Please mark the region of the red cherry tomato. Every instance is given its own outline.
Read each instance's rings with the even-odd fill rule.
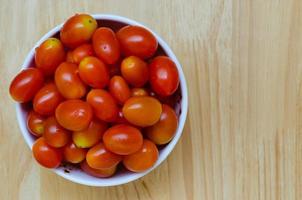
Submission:
[[[92,89],[87,95],[87,101],[92,107],[97,118],[99,118],[101,120],[108,122],[113,122],[116,120],[118,113],[118,107],[113,97],[107,91],[100,89]]]
[[[68,51],[66,55],[66,62],[73,63],[75,63],[75,60],[74,62],[72,51]]]
[[[83,58],[84,59],[86,57],[91,56],[95,55],[94,54],[93,48],[91,44],[84,44],[77,47],[77,48],[72,51],[72,59],[74,63],[79,64]]]
[[[133,153],[140,149],[142,145],[143,141],[143,137],[140,131],[136,128],[132,126],[123,124],[119,124],[121,125],[116,125],[110,128],[104,133],[103,137],[103,141],[106,148],[110,151],[120,155],[128,155]]]
[[[162,106],[160,102],[156,99],[153,97],[146,96],[142,96],[140,97],[132,97],[127,100],[122,109],[124,117],[126,118],[126,120],[133,124],[141,127],[145,127],[153,125],[160,119],[160,117],[162,110]]]
[[[88,85],[94,88],[104,88],[109,82],[109,75],[106,66],[102,61],[95,57],[86,57],[80,62],[79,69],[79,74],[82,80]]]
[[[112,96],[116,99],[119,104],[123,105],[127,100],[130,96],[131,94],[130,89],[128,85],[124,79],[120,76],[115,76],[111,78],[109,85],[109,90]]]
[[[123,158],[119,155],[115,154],[111,152],[106,149],[103,143],[100,143],[90,148],[86,156],[86,160],[88,164],[91,168],[98,169],[106,169],[111,168],[117,165],[122,159]]]
[[[124,117],[121,109],[119,109],[118,114],[118,116],[115,121],[114,124],[127,124],[128,122]]]
[[[157,56],[157,57],[153,59],[149,66],[149,79],[153,90],[158,94],[162,96],[169,96],[173,94],[177,89],[179,84],[179,80],[178,71],[176,66],[174,62],[169,58],[165,56]]]
[[[38,69],[34,68],[29,68],[21,71],[13,80],[10,85],[9,91],[12,98],[16,101],[20,103],[24,103],[30,101],[38,91],[43,85],[44,79],[42,72]]]
[[[61,42],[61,41],[56,38],[50,38],[45,41],[38,47],[36,49],[35,57],[35,61],[37,68],[41,69],[45,75],[52,75],[61,62],[63,62],[65,58],[65,53],[64,48]]]
[[[132,55],[137,56],[144,59],[152,57],[155,53],[157,49],[158,45],[156,38],[155,38],[151,32],[146,29],[142,27],[129,25],[124,27],[118,31],[116,35],[120,43],[122,52],[125,56],[129,56]]]
[[[120,66],[117,64],[113,65],[111,65],[107,68],[109,68],[109,73],[110,77],[112,77],[116,75],[120,75],[121,74],[120,70]]]
[[[85,160],[81,163],[81,169],[88,174],[95,177],[102,178],[110,177],[111,176],[115,173],[117,166],[114,166],[110,168],[104,169],[95,169],[90,167]]]
[[[148,96],[148,93],[146,89],[142,88],[134,88],[132,89],[131,90],[131,96],[133,97],[137,96],[135,97],[144,96]]]
[[[99,58],[108,64],[112,64],[116,63],[119,59],[120,55],[120,50],[119,43],[116,37],[114,32],[109,28],[105,27],[101,27],[96,30],[93,35],[92,41],[94,50]]]
[[[126,80],[128,83],[135,87],[142,87],[148,80],[148,69],[147,65],[144,61],[139,58],[135,56],[129,56],[122,61],[121,66],[121,71],[122,75]]]
[[[53,147],[59,148],[64,146],[68,143],[70,139],[71,133],[58,124],[57,119],[56,121],[55,117],[50,117],[46,119],[44,123],[45,129],[43,136],[47,144]]]
[[[123,159],[123,163],[126,168],[131,171],[136,172],[142,172],[150,168],[154,165],[158,158],[158,150],[156,146],[153,142],[150,141],[145,139],[141,148],[136,152],[130,155],[125,156]]]
[[[50,146],[46,143],[44,138],[42,137],[38,138],[33,145],[32,149],[34,157],[41,166],[48,168],[55,168],[59,166],[62,160],[62,154],[60,150]]]
[[[54,113],[56,108],[58,105],[63,99],[63,98],[57,89],[57,88],[55,84],[51,82],[42,87],[36,94],[33,101],[33,109],[38,113],[42,115],[50,115]]]
[[[86,87],[84,83],[81,80],[77,73],[78,73],[78,69],[77,65],[70,63],[64,62],[60,64],[55,73],[55,83],[61,95],[67,99],[76,99],[80,98],[84,96],[86,92]]]
[[[90,40],[93,34],[97,27],[97,23],[95,19],[91,16],[86,14],[76,14],[67,20],[64,24],[62,29],[60,33],[60,38],[63,44],[70,48],[74,48],[80,45],[85,43]]]
[[[64,159],[69,162],[72,163],[79,163],[83,161],[86,157],[87,149],[79,148],[73,143],[71,142],[64,146],[63,151]]]
[[[37,137],[41,137],[44,132],[44,124],[45,118],[39,114],[33,111],[31,111],[28,116],[27,119],[27,127],[30,133]]]
[[[55,115],[57,120],[60,125],[69,130],[74,131],[81,131],[87,128],[91,121],[93,116],[93,112],[92,109],[89,104],[81,100],[68,100],[63,102],[56,108]]]

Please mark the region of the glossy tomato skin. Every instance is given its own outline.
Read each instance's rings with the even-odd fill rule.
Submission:
[[[160,118],[160,117],[162,110],[162,106],[160,102],[156,99],[153,97],[145,96],[142,96],[138,97],[132,97],[127,100],[122,108],[123,114],[127,121],[137,126],[144,127],[150,126],[155,124]]]
[[[142,145],[143,141],[143,137],[140,131],[136,128],[132,126],[124,124],[119,124],[121,125],[117,125],[113,126],[106,131],[103,136],[103,141],[106,148],[110,151],[117,154],[122,155],[128,155],[133,153],[140,149]]]
[[[42,137],[38,138],[33,145],[32,149],[34,157],[41,166],[48,168],[55,168],[59,166],[62,160],[62,154],[60,150],[50,146],[46,143],[44,138]]]
[[[35,136],[38,137],[42,136],[42,135],[44,132],[44,124],[45,118],[41,115],[37,113],[32,110],[32,111],[29,112],[27,119],[27,127],[30,133]]]
[[[103,134],[107,128],[108,126],[106,122],[101,121],[97,119],[93,119],[90,123],[88,127],[84,130],[80,131],[77,131],[72,134],[73,141],[76,146],[80,148],[89,148],[93,146],[97,143],[101,141]]]
[[[43,42],[40,46],[36,48],[35,59],[36,66],[46,75],[52,75],[55,71],[59,64],[65,60],[65,51],[61,41],[56,38],[49,38]]]
[[[65,146],[70,140],[71,133],[60,125],[59,124],[55,118],[56,117],[50,117],[46,119],[44,123],[45,129],[43,136],[47,144],[53,147],[58,148]]]
[[[115,100],[110,94],[110,93],[104,90],[100,89],[92,89],[87,95],[87,102],[90,104],[94,111],[95,116],[101,120],[105,121],[106,122],[113,122],[116,120],[118,113],[118,108],[117,104]]]
[[[24,103],[30,101],[38,91],[43,85],[44,81],[44,78],[42,73],[39,69],[35,68],[29,68],[21,71],[12,81],[10,85],[9,91],[12,98],[16,101],[20,103]]]
[[[149,95],[147,90],[143,88],[132,88],[131,91],[131,96],[133,97],[137,96],[135,97],[144,96],[148,96]]]
[[[126,168],[131,171],[136,172],[142,172],[152,167],[156,162],[158,158],[158,150],[156,146],[152,141],[145,139],[144,139],[142,147],[136,152],[130,155],[125,156],[123,159],[123,163]]]
[[[94,50],[97,56],[107,64],[112,64],[116,63],[119,59],[120,55],[120,50],[119,43],[116,37],[114,32],[109,28],[105,27],[101,27],[96,30],[93,35],[92,41]]]
[[[74,164],[82,162],[86,157],[87,149],[82,148],[78,148],[73,142],[69,142],[66,146],[64,146],[63,150],[64,160],[71,163],[75,163]]]
[[[129,56],[122,61],[121,66],[121,71],[122,75],[128,83],[135,87],[141,87],[146,84],[146,83],[148,80],[148,68],[147,63],[138,57],[134,56]]]
[[[56,108],[61,101],[63,101],[63,98],[59,92],[56,86],[53,82],[50,82],[42,87],[36,94],[33,100],[33,109],[38,113],[42,115],[52,115],[55,111]]]
[[[93,112],[91,107],[88,103],[81,100],[67,100],[61,103],[60,103],[55,112],[55,116],[59,124],[65,128],[72,131],[81,131],[87,128],[91,121],[93,116]]]
[[[102,61],[95,57],[89,56],[90,57],[86,57],[80,62],[79,67],[79,74],[82,80],[88,85],[94,88],[98,88],[101,89],[108,85],[109,81],[109,74],[106,66]]]
[[[124,117],[121,109],[119,109],[118,114],[118,116],[115,121],[114,124],[128,124],[128,122]]]
[[[100,143],[90,148],[86,156],[86,160],[88,164],[91,168],[98,169],[106,169],[111,168],[117,165],[122,159],[123,158],[119,155],[115,154],[111,152],[106,149],[103,143]]]
[[[81,163],[81,166],[80,164],[82,170],[88,174],[92,176],[100,178],[104,178],[112,176],[116,171],[117,167],[116,165],[110,168],[104,169],[95,169],[90,167],[85,160]]]
[[[86,14],[76,14],[67,20],[63,26],[60,33],[60,38],[63,44],[70,48],[74,48],[89,41],[97,27],[97,23],[95,19],[91,16]]]
[[[126,56],[134,55],[144,59],[152,57],[155,53],[157,49],[158,45],[158,43],[156,39],[151,32],[144,28],[142,27],[129,25],[122,28],[118,31],[116,35],[120,43],[122,53]]]
[[[79,46],[72,51],[72,59],[75,64],[80,64],[78,63],[82,62],[80,61],[86,57],[95,55],[94,54],[94,51],[92,45],[87,43],[88,44],[83,44]]]
[[[115,76],[110,79],[109,88],[110,94],[116,99],[119,104],[123,105],[131,95],[131,92],[129,87],[127,83],[124,79],[123,77],[119,76]]]
[[[163,96],[169,96],[173,94],[177,89],[179,84],[179,79],[178,72],[177,68],[175,64],[171,59],[166,56],[157,56],[157,57],[153,59],[149,66],[149,78],[151,85],[152,88],[158,95]]]
[[[86,93],[86,87],[78,75],[78,69],[77,65],[71,63],[65,62],[64,62],[60,64],[55,73],[55,77],[54,77],[57,88],[63,97],[67,99],[77,99],[83,97]]]

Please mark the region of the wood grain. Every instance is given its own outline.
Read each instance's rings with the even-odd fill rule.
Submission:
[[[117,1],[35,0],[20,1],[0,0],[0,71],[2,80],[0,86],[1,105],[0,124],[0,199],[39,199],[43,200],[64,199],[107,199],[114,200],[159,199],[234,200],[277,199],[283,200],[302,199],[302,47],[302,0],[215,0]],[[105,188],[86,187],[69,182],[49,171],[39,167],[32,158],[31,153],[22,138],[16,120],[14,104],[8,95],[8,87],[11,79],[18,71],[26,55],[38,39],[50,29],[76,12],[101,13],[110,13],[125,16],[144,23],[164,38],[172,48],[182,64],[187,79],[189,91],[189,112],[183,136],[166,162],[153,172],[140,180],[122,186]]]

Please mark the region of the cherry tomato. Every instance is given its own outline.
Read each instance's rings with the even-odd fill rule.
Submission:
[[[76,99],[80,98],[84,96],[86,92],[86,87],[84,83],[81,80],[77,73],[78,73],[78,69],[77,65],[70,63],[64,62],[60,64],[55,73],[55,82],[58,89],[62,96],[66,98],[67,99]]]
[[[155,124],[160,118],[160,117],[162,110],[162,106],[160,102],[156,99],[153,97],[146,96],[143,96],[139,97],[132,97],[128,99],[124,105],[122,110],[125,118],[126,118],[126,120],[135,125],[142,127],[150,126]]]
[[[33,154],[38,163],[44,167],[49,168],[55,168],[59,166],[62,160],[62,154],[60,150],[50,146],[46,143],[44,138],[42,137],[41,137],[35,141],[32,148]]]
[[[86,14],[76,14],[67,20],[63,26],[63,27],[60,33],[60,38],[63,44],[70,48],[74,48],[80,45],[85,43],[90,40],[93,34],[97,27],[97,23],[95,19],[91,16]]]
[[[71,133],[58,124],[57,119],[56,121],[55,117],[50,117],[46,119],[44,123],[45,129],[43,136],[47,144],[53,147],[59,148],[64,146],[68,143],[70,139]]]
[[[155,53],[157,49],[158,45],[158,43],[156,39],[151,32],[146,29],[142,27],[129,25],[124,27],[118,31],[116,35],[120,43],[122,52],[125,56],[129,56],[132,55],[137,56],[144,59],[152,57]]]
[[[107,68],[109,68],[109,73],[110,77],[117,75],[120,75],[121,74],[120,70],[120,66],[117,64],[113,65],[111,65]]]
[[[110,151],[117,154],[122,155],[128,155],[133,153],[140,149],[142,145],[143,141],[143,137],[140,131],[136,128],[132,126],[123,124],[119,124],[121,125],[117,125],[113,126],[106,131],[103,136],[103,141],[106,148]]]
[[[30,133],[37,137],[41,137],[44,132],[44,122],[45,118],[39,114],[33,111],[31,111],[28,116],[27,119],[27,127]]]
[[[64,159],[69,162],[72,163],[79,163],[83,161],[86,157],[87,149],[79,148],[73,143],[71,142],[64,146],[63,151]]]
[[[97,118],[99,118],[101,120],[108,122],[114,122],[117,117],[118,113],[118,107],[113,97],[107,91],[100,89],[92,89],[87,95],[87,101],[92,107]]]
[[[73,141],[76,146],[80,148],[89,148],[93,146],[100,141],[103,135],[103,134],[107,128],[107,123],[96,119],[92,120],[87,128],[88,129],[86,129],[82,131],[77,131],[73,133],[72,138],[73,136]]]
[[[55,84],[51,82],[42,87],[36,94],[33,101],[33,109],[38,113],[42,115],[50,115],[54,113],[56,108],[58,105],[63,99],[63,98],[57,89],[57,88]]]
[[[123,159],[123,163],[126,168],[131,171],[136,172],[142,172],[150,168],[154,165],[158,158],[158,150],[156,146],[153,142],[150,141],[145,139],[141,148],[136,152],[130,155],[125,156]]]
[[[95,57],[86,57],[80,62],[79,69],[79,74],[82,80],[88,85],[94,88],[104,88],[109,82],[109,75],[106,66],[102,61]]]
[[[35,61],[37,68],[41,69],[44,74],[47,75],[52,75],[61,62],[63,62],[65,58],[65,53],[64,48],[61,42],[61,41],[56,38],[49,38],[43,42],[40,46],[36,48],[35,59]]]
[[[148,96],[148,93],[146,89],[142,88],[134,88],[132,89],[131,90],[131,96],[133,97],[137,96],[135,97],[144,96]]]
[[[93,116],[93,112],[92,109],[89,104],[81,100],[67,100],[59,104],[59,105],[56,110],[55,113],[56,118],[59,124],[65,128],[72,131],[81,131],[87,128],[91,121]]]
[[[101,27],[96,30],[93,35],[92,41],[94,50],[95,51],[97,56],[107,64],[113,64],[117,62],[120,56],[120,50],[119,43],[116,37],[114,32],[109,28],[105,27]]]
[[[43,85],[44,79],[42,72],[38,69],[34,68],[29,68],[21,71],[12,81],[10,85],[9,91],[12,98],[16,101],[20,103],[24,103],[30,101],[38,91]]]
[[[72,51],[68,51],[66,55],[66,62],[73,63],[75,63],[74,58],[73,60],[73,55]]]
[[[179,84],[179,80],[178,71],[176,66],[174,62],[169,58],[165,56],[157,56],[157,57],[153,59],[149,66],[149,77],[152,88],[156,93],[162,96],[169,96],[173,94],[177,89]]]
[[[83,58],[90,56],[93,56],[94,54],[93,48],[91,44],[84,44],[77,47],[77,48],[73,50],[72,55],[72,59],[74,63],[79,64]]]
[[[116,99],[119,104],[123,105],[130,96],[131,94],[130,89],[128,85],[124,79],[120,76],[115,76],[111,78],[109,85],[109,90],[112,96]]]
[[[115,121],[114,124],[127,124],[128,122],[124,117],[121,109],[119,109],[118,114],[118,116]]]
[[[95,169],[90,167],[85,160],[81,163],[81,169],[88,174],[92,176],[100,178],[104,178],[112,176],[115,172],[117,168],[117,166],[116,165],[110,168],[104,169]]]
[[[147,65],[144,61],[139,58],[135,56],[129,56],[122,61],[121,66],[121,71],[122,75],[126,80],[128,83],[135,87],[142,87],[148,80],[148,69]]]
[[[111,152],[106,149],[103,143],[100,143],[90,148],[86,156],[86,160],[88,164],[91,168],[98,169],[106,169],[111,168],[117,165],[122,159],[123,158],[119,155],[115,154]]]

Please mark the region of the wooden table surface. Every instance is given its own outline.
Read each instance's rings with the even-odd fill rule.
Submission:
[[[6,200],[23,199],[36,200],[81,199],[124,200],[148,199],[159,200],[163,199],[178,200],[216,200],[225,199],[230,200],[281,199],[285,200],[302,199],[302,29],[302,0],[202,0],[114,1],[36,0],[18,1],[0,0],[0,61],[1,87],[0,144],[0,199]],[[9,82],[18,71],[26,55],[38,39],[49,30],[76,12],[101,13],[109,13],[125,16],[144,23],[164,38],[178,57],[183,67],[187,80],[189,92],[189,112],[182,138],[172,153],[162,165],[142,179],[122,186],[105,188],[96,188],[74,184],[37,165],[22,137],[16,121],[14,103],[8,95]]]

